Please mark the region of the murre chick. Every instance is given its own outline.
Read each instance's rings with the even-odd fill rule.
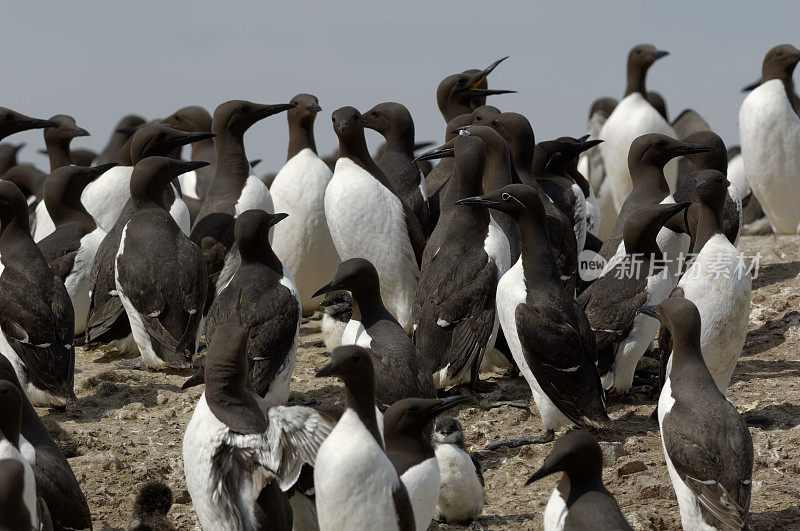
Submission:
[[[286,162],[276,176],[270,188],[276,211],[288,214],[287,218],[273,229],[272,249],[292,274],[300,296],[303,313],[308,315],[319,307],[319,302],[313,299],[312,295],[317,288],[332,277],[340,260],[329,231],[325,213],[324,198],[326,188],[332,177],[332,172],[317,154],[314,132],[315,118],[321,109],[316,97],[309,94],[298,94],[290,102],[294,107],[287,111],[289,138]]]
[[[460,204],[480,205],[486,208],[505,211],[518,223],[522,237],[522,254],[520,259],[500,280],[497,290],[497,311],[514,360],[528,383],[541,416],[545,432],[542,436],[532,438],[529,442],[548,442],[554,438],[554,429],[574,423],[580,426],[604,427],[609,421],[605,408],[604,396],[596,366],[596,348],[589,322],[572,294],[564,287],[549,244],[544,207],[539,195],[527,185],[513,183],[490,194],[459,200]]]
[[[379,430],[375,407],[375,381],[372,358],[367,349],[352,345],[339,347],[333,351],[330,362],[316,373],[317,377],[339,376],[345,383],[345,412],[317,451],[314,473],[314,480],[319,526],[322,531],[349,530],[370,530],[374,529],[412,531],[416,530],[414,513],[408,493],[395,468],[385,452],[383,438]]]
[[[64,406],[66,402],[74,400],[74,316],[71,301],[61,279],[55,276],[29,232],[27,203],[21,191],[13,183],[0,181],[0,319],[0,353],[11,362],[26,394],[34,405]]]
[[[192,228],[190,239],[200,247],[208,269],[207,308],[216,295],[227,283],[239,264],[238,254],[234,246],[234,222],[240,213],[252,209],[259,209],[274,213],[273,201],[268,188],[259,178],[251,174],[251,169],[244,149],[244,134],[256,122],[294,107],[290,104],[260,104],[242,100],[232,100],[221,104],[215,109],[212,121],[212,131],[215,135],[216,171],[211,187],[204,199],[202,207]]]
[[[718,389],[703,360],[700,345],[702,331],[700,314],[692,302],[682,297],[672,297],[655,306],[646,306],[639,310],[643,315],[653,317],[669,328],[673,339],[672,365],[660,394],[658,405],[658,419],[667,467],[678,501],[683,529],[746,529],[748,524],[754,454],[750,432],[736,408]]]
[[[668,55],[666,51],[658,50],[654,46],[642,44],[634,47],[629,53],[627,63],[627,85],[624,99],[618,103],[600,131],[599,138],[605,141],[600,146],[611,193],[616,210],[620,211],[626,198],[632,189],[631,176],[628,167],[628,153],[632,142],[639,136],[649,133],[658,133],[669,136],[675,136],[671,126],[646,98],[647,93],[645,82],[648,70],[657,60]],[[675,184],[677,173],[677,162],[671,162],[665,171],[667,182],[671,189]]]
[[[378,272],[381,282],[381,296],[387,308],[408,332],[411,328],[411,311],[419,277],[419,268],[425,241],[419,222],[405,202],[397,196],[389,181],[371,157],[367,149],[361,113],[352,107],[342,107],[332,114],[333,128],[339,140],[339,156],[333,176],[325,192],[325,211],[331,235],[341,260],[364,258],[370,261]]]
[[[404,105],[394,102],[385,102],[377,105],[362,115],[362,121],[365,128],[375,130],[383,136],[386,142],[385,148],[377,164],[400,197],[407,203],[419,222],[424,234],[428,235],[432,229],[430,219],[425,179],[422,176],[419,168],[414,162],[414,123],[410,113]]]
[[[52,270],[64,283],[71,300],[75,317],[74,332],[76,336],[84,333],[89,305],[89,285],[91,269],[97,250],[105,235],[103,229],[98,227],[81,202],[81,194],[87,185],[106,171],[114,167],[117,163],[110,163],[94,167],[64,166],[53,171],[45,183],[44,200],[56,230],[37,243]]]
[[[454,417],[444,415],[438,417],[434,425],[432,440],[439,465],[441,480],[441,484],[436,509],[437,518],[448,523],[463,523],[478,517],[482,512],[485,500],[484,491],[484,481],[481,464],[468,452],[464,440],[463,429],[460,422]]]
[[[232,312],[238,311],[247,339],[246,351],[249,369],[247,387],[272,405],[285,404],[289,397],[289,386],[295,363],[299,334],[301,308],[297,289],[288,270],[271,249],[268,236],[271,227],[287,217],[285,213],[270,214],[262,210],[253,210],[244,211],[236,220],[234,231],[236,244],[241,256],[241,264],[226,287],[221,290],[209,309],[205,322],[205,335],[207,343],[212,341],[217,329],[229,319]],[[243,293],[248,294],[242,301],[238,300]]]
[[[563,472],[557,485],[554,489],[544,511],[543,524],[545,531],[552,531],[568,529],[598,529],[627,531],[632,529],[622,513],[618,504],[613,496],[605,487],[602,480],[603,457],[600,446],[592,435],[584,431],[577,430],[566,433],[554,443],[553,448],[540,469],[533,474],[525,484],[528,485],[554,473]]]
[[[206,297],[207,275],[206,266],[199,248],[184,234],[167,211],[163,198],[165,190],[176,176],[208,164],[204,162],[185,162],[165,157],[149,157],[137,163],[131,176],[130,192],[134,213],[123,229],[115,260],[115,282],[117,294],[130,323],[133,338],[146,366],[155,369],[173,365],[180,366],[192,359],[185,352],[195,353],[197,333]]]
[[[331,431],[333,421],[308,407],[275,405],[262,408],[259,397],[247,388],[248,364],[246,357],[246,336],[236,311],[229,320],[218,328],[208,348],[205,370],[205,389],[196,406],[183,438],[183,455],[186,484],[201,526],[206,529],[271,529],[290,530],[292,526],[292,510],[285,492],[298,479],[303,464],[313,465],[321,444]]]
[[[752,280],[748,265],[742,252],[737,249],[723,232],[724,209],[728,196],[729,183],[723,174],[716,170],[706,170],[693,174],[700,203],[691,207],[699,210],[695,233],[695,256],[670,297],[680,296],[692,301],[697,307],[701,321],[700,347],[705,364],[720,391],[724,393],[728,385],[745,342],[749,320]],[[662,349],[662,364],[671,348],[663,333],[659,337],[659,344]]]
[[[439,399],[407,398],[394,403],[386,410],[383,421],[387,455],[394,466],[409,495],[415,517],[416,529],[428,529],[435,514],[441,485],[441,475],[438,460],[427,428],[437,416],[471,399],[471,397],[462,395]]]
[[[578,298],[578,303],[584,310],[594,332],[597,349],[597,367],[606,389],[612,388],[615,393],[626,393],[631,387],[636,366],[658,331],[658,325],[635,311],[645,304],[657,304],[668,297],[674,285],[665,257],[657,241],[657,236],[665,222],[689,207],[690,203],[644,205],[626,217],[624,232],[624,253],[617,254],[606,267],[606,272],[591,284]]]
[[[739,113],[739,127],[742,155],[748,180],[756,197],[776,231],[782,234],[796,234],[800,228],[800,211],[797,207],[800,197],[800,118],[793,108],[789,94],[793,94],[792,74],[800,59],[800,50],[788,43],[771,48],[763,60],[761,85],[750,93],[742,103]]]
[[[365,347],[372,358],[375,381],[375,396],[378,407],[382,410],[399,400],[410,397],[434,398],[436,394],[432,377],[421,354],[400,324],[385,307],[381,298],[379,275],[374,266],[366,259],[355,258],[342,262],[332,280],[316,292],[315,296],[341,290],[351,291],[352,297],[352,315],[346,326],[341,339],[341,345],[356,345]]]
[[[502,230],[485,209],[468,206],[456,208],[436,240],[430,240],[436,247],[427,252],[423,263],[412,315],[414,343],[424,355],[422,366],[431,374],[438,389],[466,383],[476,392],[479,379],[479,370],[484,354],[494,347],[499,325],[495,301],[498,280],[509,269],[511,262],[509,242]],[[460,199],[456,204],[481,193],[486,158],[486,149],[483,140],[476,136],[460,136],[454,140],[455,174]]]

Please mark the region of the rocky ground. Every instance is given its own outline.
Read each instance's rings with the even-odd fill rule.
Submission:
[[[40,416],[60,424],[64,431],[60,438],[74,456],[69,460],[88,499],[97,529],[124,527],[129,517],[133,498],[138,486],[149,479],[161,479],[173,489],[175,502],[168,517],[181,529],[198,528],[184,480],[181,448],[183,432],[202,389],[179,390],[192,371],[148,372],[111,350],[78,352],[76,383],[77,402],[62,413],[39,409]],[[769,237],[743,237],[740,246],[748,256],[761,254],[759,277],[755,280],[748,338],[727,395],[743,414],[767,417],[765,429],[751,428],[755,452],[751,513],[751,529],[800,529],[800,357],[798,350],[800,335],[800,237]],[[486,482],[486,504],[482,517],[471,525],[476,529],[541,529],[543,509],[557,478],[552,477],[525,488],[524,483],[549,452],[553,444],[487,451],[487,444],[541,431],[539,415],[531,402],[531,409],[508,406],[486,410],[471,405],[458,411],[469,446],[483,465]],[[603,479],[635,529],[680,529],[677,504],[666,470],[656,421],[650,419],[657,398],[641,392],[609,404],[609,413],[614,422],[613,428],[598,435],[607,459]],[[313,374],[327,362],[317,320],[311,320],[301,328],[301,344],[292,384],[291,403],[315,399],[324,404],[342,402],[341,386],[330,379],[314,379]],[[523,379],[507,380],[496,374],[489,379],[499,383],[491,399],[528,400],[531,394]],[[435,529],[462,529],[433,523]]]

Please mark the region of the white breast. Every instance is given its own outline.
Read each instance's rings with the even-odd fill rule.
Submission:
[[[344,331],[341,338],[341,345],[357,345],[366,348],[370,348],[371,344],[371,338],[360,321],[350,319],[345,327]]]
[[[260,209],[270,213],[275,213],[272,197],[268,188],[258,177],[251,175],[248,178],[234,207],[235,212],[234,217],[238,217],[242,212],[252,209]]]
[[[570,483],[569,479],[565,473],[563,473],[557,485],[553,490],[544,511],[543,519],[544,531],[562,531],[565,526],[565,520],[568,513],[566,502],[566,497],[569,493]]]
[[[782,81],[771,80],[764,83],[749,94],[741,105],[739,116],[739,126],[742,154],[747,180],[769,219],[777,231],[784,234],[795,234],[800,223],[800,211],[797,207],[800,202],[800,119],[794,112],[786,95]]]
[[[410,468],[403,473],[401,480],[406,488],[412,505],[416,523],[416,530],[427,529],[434,517],[441,484],[439,465],[436,457],[432,457]]]
[[[73,306],[75,322],[74,331],[76,335],[84,333],[86,325],[86,319],[89,307],[89,284],[92,265],[99,246],[105,236],[105,232],[99,227],[92,232],[82,237],[80,241],[80,245],[73,264],[72,270],[65,279],[65,285]]]
[[[314,481],[319,524],[322,531],[347,529],[352,530],[397,530],[397,513],[394,505],[392,492],[399,484],[399,479],[393,466],[384,452],[360,420],[356,412],[348,408],[332,431],[319,448],[315,462]]]
[[[675,131],[639,92],[627,96],[620,102],[604,124],[600,132],[600,138],[605,141],[599,145],[605,164],[607,178],[611,180],[611,189],[616,210],[619,211],[632,188],[632,183],[628,167],[628,152],[632,141],[643,134],[652,133],[661,133],[675,138]],[[671,190],[674,190],[677,177],[677,160],[672,160],[667,165],[664,171]]]
[[[188,197],[195,199],[199,199],[199,196],[196,190],[197,175],[195,170],[179,175],[178,178],[180,185],[182,194]]]
[[[573,230],[576,236],[577,244],[577,249],[581,250],[584,248],[587,230],[587,221],[586,198],[583,192],[578,185],[573,183],[571,186],[571,191],[575,198],[575,209],[573,219]]]
[[[309,313],[319,306],[320,299],[312,300],[313,293],[336,273],[339,257],[330,234],[325,216],[324,202],[325,190],[333,175],[327,165],[310,149],[306,148],[290,159],[278,173],[270,188],[276,212],[283,212],[290,215],[275,226],[272,247],[274,252],[292,273],[298,288],[304,313]]]
[[[379,274],[383,302],[405,329],[410,330],[411,310],[419,276],[419,270],[405,223],[405,217],[400,200],[371,175],[348,158],[340,158],[337,162],[333,177],[325,192],[325,210],[331,236],[341,259],[345,260],[358,257],[365,258],[372,262]]]
[[[171,216],[185,235],[189,236],[191,229],[190,213],[186,204],[177,191],[173,184],[171,185],[175,198],[169,210]]]
[[[490,214],[490,219],[487,236],[484,243],[484,249],[490,261],[494,261],[498,269],[498,279],[509,270],[511,266],[510,245],[508,239],[503,231]]]
[[[562,413],[543,391],[527,363],[524,356],[516,325],[516,309],[518,305],[525,302],[527,296],[524,281],[522,257],[517,262],[501,279],[498,285],[497,298],[497,311],[500,322],[513,357],[516,363],[531,389],[532,395],[540,413],[545,429],[556,429],[562,426],[570,425],[571,421]]]
[[[23,502],[29,513],[32,529],[39,529],[39,521],[37,509],[37,500],[35,478],[30,464],[22,455],[19,450],[15,447],[5,438],[0,441],[0,460],[8,459],[16,461],[22,464],[24,472],[23,479]]]
[[[297,326],[291,347],[284,362],[279,368],[264,398],[263,404],[270,406],[277,405],[285,405],[288,401],[290,390],[291,377],[295,366],[297,350],[299,339],[299,328],[302,311],[299,309]],[[283,270],[284,275],[280,281],[280,284],[287,288],[294,296],[299,303],[299,298],[296,286],[288,269],[284,265]]]
[[[116,166],[105,172],[85,188],[81,196],[81,202],[103,230],[107,232],[112,228],[130,196],[130,178],[133,170],[133,166]]]
[[[43,200],[37,204],[35,211],[35,223],[33,229],[33,239],[37,243],[55,231],[55,225],[51,218]]]
[[[464,522],[472,518],[476,518],[481,514],[484,503],[484,492],[479,480],[473,463],[469,455],[458,447],[452,444],[439,444],[434,447],[439,466],[441,479],[441,487],[439,492],[436,513],[439,517],[443,517],[449,522]]]
[[[746,197],[752,192],[746,176],[743,157],[740,153],[728,162],[727,178],[736,188],[742,198]]]

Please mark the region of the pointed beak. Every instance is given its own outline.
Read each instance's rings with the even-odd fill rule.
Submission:
[[[666,212],[666,217],[667,219],[690,207],[693,204],[690,202],[680,202],[682,203],[677,203],[670,208]]]
[[[337,130],[341,133],[345,132],[347,130],[351,127],[351,124],[347,122],[343,121],[337,125]]]
[[[604,141],[600,139],[595,139],[593,140],[589,140],[583,141],[579,144],[578,149],[578,153],[582,153],[598,145]]]
[[[469,87],[468,91],[479,90],[477,87],[482,81],[488,77],[488,76],[500,63],[509,58],[509,55],[497,60],[480,72],[479,71],[478,76],[471,86]]]
[[[296,107],[292,104],[273,104],[271,105],[259,105],[260,108],[254,112],[255,117],[259,120],[279,113]]]
[[[90,136],[90,133],[86,130],[82,128],[78,127],[76,127],[71,131],[71,135],[74,137],[79,137]]]
[[[760,78],[755,81],[745,86],[740,90],[743,92],[749,92],[760,86],[761,82],[761,78]]]
[[[525,486],[527,486],[553,473],[545,467],[547,466],[543,466],[539,469],[526,481]]]
[[[327,293],[334,290],[334,287],[332,286],[332,282],[329,282],[329,283],[317,290],[312,296],[312,298],[315,298],[319,296]]]
[[[582,143],[587,141],[589,139],[590,135],[591,134],[585,134],[577,139],[578,141]]]
[[[269,226],[273,226],[289,216],[289,214],[280,212],[282,213],[276,213],[272,215]]]
[[[322,107],[319,104],[315,103],[311,105],[304,109],[315,114],[321,111],[322,111]]]
[[[319,370],[315,375],[315,377],[328,377],[337,375],[337,370],[333,363],[334,362],[330,362]]]
[[[456,134],[462,136],[469,136],[469,129],[473,127],[477,124],[470,124],[468,125],[462,126],[455,129],[451,131],[451,134]]]
[[[23,127],[25,130],[47,128],[53,127],[57,127],[60,125],[57,123],[49,120],[35,119],[26,119],[19,122],[19,125]]]
[[[675,156],[683,155],[687,155],[708,152],[715,151],[715,148],[709,146],[698,144],[690,143],[686,143],[682,146],[677,147],[672,150]]]
[[[658,50],[653,54],[654,60],[657,60],[667,56],[670,55],[670,52],[663,50]]]
[[[474,196],[460,199],[455,202],[456,205],[468,205],[483,206],[490,207],[496,204],[496,202],[485,198],[484,196]]]
[[[204,140],[212,138],[216,136],[215,134],[208,132],[196,132],[192,133],[183,133],[179,136],[168,140],[165,143],[174,148],[180,147]]]
[[[655,308],[655,306],[646,306],[639,307],[636,311],[636,313],[640,313],[658,319],[659,315],[658,311]]]
[[[420,155],[413,160],[414,163],[425,160],[432,160],[444,158],[454,157],[454,147],[450,146],[441,146],[441,147],[430,150]]]
[[[262,159],[254,159],[249,161],[249,164],[251,168],[255,168],[256,166],[262,162]]]
[[[458,396],[448,397],[441,400],[439,404],[435,405],[429,409],[429,418],[432,419],[444,412],[449,410],[459,405],[473,400],[473,396],[463,395]]]
[[[179,161],[176,165],[177,172],[173,175],[175,176],[190,172],[209,165],[209,163],[204,161]]]
[[[107,171],[112,168],[119,164],[113,162],[112,163],[108,163],[100,165],[93,167],[91,171],[88,176],[90,182],[94,180]]]

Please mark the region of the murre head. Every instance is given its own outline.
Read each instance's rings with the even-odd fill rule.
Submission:
[[[287,217],[287,213],[276,213],[272,214],[260,209],[250,209],[240,214],[235,223],[234,230],[235,240],[243,260],[261,261],[267,252],[272,250],[269,241],[269,231],[271,227]],[[279,274],[283,271],[275,271]]]
[[[493,90],[487,88],[487,77],[498,65],[509,57],[503,57],[482,70],[468,70],[458,74],[452,74],[443,79],[438,86],[436,96],[439,109],[446,121],[450,121],[453,117],[466,113],[470,113],[476,108],[484,104],[487,96],[497,94],[513,93],[513,90]]]
[[[24,490],[24,468],[21,462],[14,459],[1,459],[0,464],[0,529],[29,529],[31,516],[26,506],[23,498]]]
[[[385,102],[377,105],[362,115],[362,122],[365,127],[376,131],[386,138],[387,142],[397,142],[401,143],[411,152],[413,152],[414,132],[414,123],[411,114],[405,106],[399,103],[393,102]]]
[[[32,129],[47,128],[57,127],[59,124],[50,120],[44,120],[29,117],[7,108],[0,107],[0,139],[1,139],[16,133]]]
[[[496,107],[489,105],[482,105],[474,110],[471,114],[471,123],[475,125],[487,125],[493,118],[502,112]]]
[[[661,251],[656,242],[657,234],[669,220],[690,206],[690,202],[651,205],[645,206],[632,213],[625,222],[623,229],[623,238],[627,254],[640,254],[646,259],[661,257]]]
[[[206,400],[213,414],[232,431],[244,434],[263,433],[267,428],[267,422],[257,403],[253,393],[247,389],[248,370],[248,362],[246,358],[246,348],[247,338],[241,323],[238,308],[233,310],[228,320],[216,330],[208,347],[204,371]]]
[[[690,135],[685,138],[685,142],[696,145],[702,145],[714,148],[712,150],[689,154],[685,156],[693,163],[693,171],[697,172],[702,170],[711,169],[717,170],[723,173],[727,173],[727,163],[728,161],[727,150],[723,140],[715,133],[711,131],[699,131]]]
[[[532,216],[536,219],[544,220],[545,214],[544,206],[536,190],[530,186],[523,184],[516,183],[507,185],[495,191],[485,195],[461,199],[456,202],[457,205],[477,205],[503,212],[518,220],[526,216]]]
[[[90,136],[89,132],[82,128],[78,127],[74,118],[67,115],[56,115],[50,118],[50,121],[59,124],[55,127],[49,127],[45,129],[44,136],[46,144],[60,144],[68,146],[72,139],[77,137]]]
[[[723,173],[717,170],[710,169],[697,172],[692,174],[696,183],[696,188],[701,202],[716,211],[719,208],[723,207],[726,199],[729,182]]]
[[[441,444],[453,444],[461,448],[465,447],[463,431],[462,425],[457,418],[447,415],[441,415],[437,417],[434,427],[432,437],[432,441],[434,445]]]
[[[691,301],[683,297],[669,297],[657,305],[640,307],[636,312],[644,314],[659,320],[671,333],[676,348],[674,352],[678,355],[686,353],[700,357],[700,346],[701,320],[699,312],[695,304]]]
[[[339,377],[345,384],[349,400],[354,402],[347,404],[352,407],[355,403],[362,404],[371,404],[374,408],[375,384],[374,369],[370,351],[360,346],[349,345],[335,348],[331,355],[331,361],[316,373],[315,377]]]
[[[349,139],[357,139],[364,136],[362,117],[361,113],[353,107],[347,106],[335,110],[332,114],[332,123],[334,131],[340,141],[340,144]]]
[[[533,166],[534,172],[537,176],[546,174],[568,176],[568,169],[581,153],[601,143],[603,141],[598,139],[588,140],[584,138],[578,139],[570,137],[561,137],[560,139],[544,141],[537,144],[534,153]]]
[[[210,132],[212,124],[212,117],[206,109],[200,106],[188,106],[180,109],[161,121],[162,123],[180,131],[191,132]]]
[[[794,46],[790,44],[782,44],[774,47],[767,52],[762,64],[762,76],[761,83],[774,79],[787,80],[791,80],[793,72],[800,59],[800,51]]]
[[[15,447],[19,448],[19,440],[21,427],[23,400],[21,392],[18,387],[8,380],[0,380],[0,437],[5,439],[12,443]]]
[[[612,97],[602,97],[595,100],[590,107],[589,116],[590,121],[596,113],[606,119],[610,116],[618,104],[618,100]]]
[[[424,437],[426,427],[440,414],[468,401],[472,400],[472,396],[463,395],[437,399],[408,398],[397,401],[384,412],[384,433],[387,440],[391,437],[403,436],[413,438]]]
[[[631,168],[647,166],[662,169],[672,158],[711,151],[714,147],[685,142],[657,133],[649,133],[638,137],[631,143],[628,156],[628,163]],[[630,172],[635,183],[635,171]]]
[[[317,97],[310,94],[300,93],[293,97],[289,102],[293,107],[287,111],[287,115],[290,122],[295,121],[312,124],[318,112],[322,110]]]
[[[528,485],[551,474],[559,472],[565,472],[573,484],[582,481],[601,481],[602,473],[602,452],[600,446],[592,435],[585,431],[573,430],[556,440],[550,453],[546,458],[542,467],[531,476],[525,484]]]
[[[184,173],[207,166],[208,162],[200,161],[183,161],[162,156],[151,156],[137,162],[131,175],[130,187],[131,197],[136,208],[142,208],[146,206],[159,206],[166,209],[163,200],[164,190],[172,180]]]
[[[26,232],[29,230],[29,226],[28,207],[26,198],[20,189],[12,182],[5,180],[0,180],[0,234],[4,233],[13,223]]]
[[[222,135],[240,137],[255,123],[265,118],[293,108],[293,104],[261,104],[243,100],[232,100],[221,104],[215,109],[212,121],[212,130],[217,136]]]
[[[669,52],[657,49],[653,46],[648,44],[641,44],[632,48],[628,55],[627,64],[627,85],[625,95],[627,96],[633,93],[637,92],[646,97],[647,93],[645,82],[648,69],[659,59],[669,55]]]
[[[74,212],[80,212],[90,217],[86,211],[80,199],[82,193],[86,186],[108,170],[118,164],[114,162],[93,167],[77,166],[63,166],[55,170],[47,177],[44,187],[44,202],[57,228],[63,222],[72,221]]]
[[[189,144],[214,137],[211,132],[187,132],[162,124],[149,124],[138,129],[134,134],[131,140],[130,147],[131,161],[135,165],[144,158],[157,156],[162,157],[166,156],[176,149]]]
[[[380,299],[380,283],[377,271],[373,264],[369,260],[362,258],[355,258],[344,261],[340,264],[332,280],[314,293],[313,298],[330,292],[342,290],[350,291],[357,300],[372,296],[376,296]]]

